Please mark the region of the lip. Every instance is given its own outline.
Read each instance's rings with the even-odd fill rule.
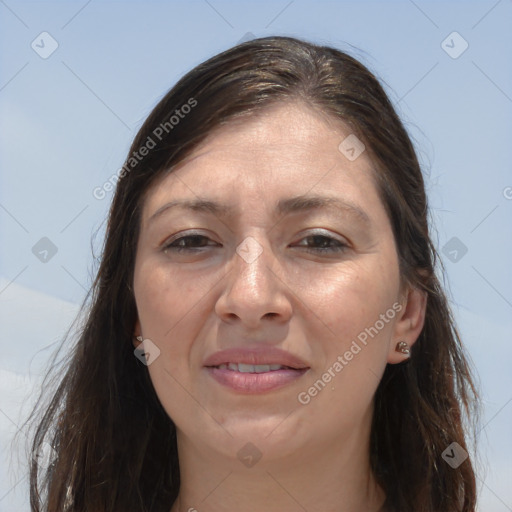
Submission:
[[[309,367],[306,363],[296,356],[284,350],[274,347],[240,347],[238,348],[233,348],[220,351],[213,354],[206,359],[204,363],[204,367],[212,367],[230,363],[238,363],[256,365],[267,365],[276,364],[289,367],[296,370],[308,369]]]
[[[245,347],[228,349],[217,352],[207,358],[204,363],[205,369],[211,377],[219,383],[237,392],[248,394],[257,394],[267,392],[281,388],[295,381],[301,377],[309,370],[309,366],[296,356],[281,349],[273,347],[267,347],[249,348]],[[217,368],[217,366],[230,363],[238,363],[254,365],[279,365],[288,367],[259,373],[249,373]]]

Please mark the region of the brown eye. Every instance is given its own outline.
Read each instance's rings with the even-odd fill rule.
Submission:
[[[308,241],[310,242],[306,245],[299,244],[300,247],[305,247],[307,250],[320,253],[332,253],[341,252],[345,250],[348,246],[348,245],[334,238],[324,235],[317,234],[313,234],[302,239],[302,241]]]
[[[163,248],[165,252],[170,251],[179,253],[182,252],[199,252],[198,250],[213,244],[208,244],[209,238],[203,235],[196,234],[190,235],[183,236],[174,240],[167,244]]]

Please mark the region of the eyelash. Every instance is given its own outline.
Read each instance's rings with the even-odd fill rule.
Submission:
[[[348,245],[332,237],[326,235],[318,234],[313,234],[305,237],[300,240],[306,240],[312,238],[318,238],[328,242],[335,245],[327,248],[323,247],[315,248],[317,249],[306,248],[315,252],[324,253],[337,253],[345,251],[348,247]]]
[[[204,239],[209,240],[207,236],[196,234],[188,235],[178,238],[167,244],[163,248],[165,252],[170,250],[174,252],[180,253],[185,252],[196,252],[203,247],[186,247],[175,245],[173,245],[177,243],[185,240],[196,239]]]
[[[337,244],[336,246],[315,248],[305,247],[308,252],[313,252],[322,254],[333,253],[339,253],[345,251],[348,247],[348,245],[334,238],[320,234],[313,234],[305,237],[300,241],[314,238],[321,239],[328,242]],[[196,239],[194,240],[200,239],[211,240],[207,237],[199,234],[191,234],[178,238],[167,244],[163,248],[164,252],[171,251],[176,253],[193,252],[200,252],[202,248],[208,245],[204,245],[199,247],[187,247],[175,245],[174,244],[187,240]]]

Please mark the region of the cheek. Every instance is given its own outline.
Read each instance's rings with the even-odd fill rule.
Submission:
[[[197,296],[198,290],[190,282],[173,275],[165,266],[148,259],[135,268],[134,289],[138,315],[143,336],[153,342],[159,349],[159,356],[147,367],[155,392],[170,418],[180,418],[180,410],[188,411],[193,405],[187,392],[189,385],[188,381],[190,342],[197,320],[197,313],[193,306],[199,300]]]
[[[398,272],[391,260],[388,265],[381,264],[381,256],[376,256],[363,264],[349,263],[338,269],[318,273],[315,277],[311,276],[304,282],[297,295],[303,303],[316,317],[318,326],[323,330],[324,334],[323,338],[331,339],[329,346],[346,343],[355,337],[366,328],[372,326],[392,305],[396,299],[399,286]],[[391,322],[387,322],[384,330],[388,330]]]
[[[317,327],[309,331],[309,336],[320,341],[314,348],[320,363],[307,382],[313,394],[318,393],[315,399],[319,411],[325,407],[337,416],[350,410],[355,417],[360,418],[368,408],[386,366],[389,343],[393,330],[394,320],[396,313],[392,307],[397,299],[397,291],[399,286],[398,268],[393,265],[393,259],[387,260],[387,264],[381,263],[382,254],[378,257],[370,258],[365,265],[347,265],[343,271],[317,281],[314,288],[310,283],[310,306],[321,321],[316,323]]]
[[[386,365],[389,340],[392,335],[396,312],[393,308],[399,287],[398,267],[394,258],[383,258],[382,253],[374,258],[369,258],[364,265],[346,265],[342,272],[332,273],[308,284],[309,306],[320,320],[313,329],[310,323],[309,336],[320,341],[315,347],[320,363],[308,381],[305,398],[312,397],[313,407],[318,407],[318,411],[325,410],[336,416],[351,413],[353,418],[360,418],[367,411]]]
[[[187,319],[187,309],[191,310],[188,301],[192,292],[186,287],[181,287],[158,265],[144,262],[135,270],[134,289],[138,316],[143,336],[148,339],[158,347],[159,355],[147,368],[158,396],[163,403],[168,393],[175,394],[175,378],[179,381],[183,380],[183,372],[187,365],[185,363],[188,353],[187,338],[180,336],[180,332]]]
[[[194,341],[198,338],[214,307],[210,296],[219,276],[208,276],[188,273],[182,270],[176,271],[158,258],[148,258],[135,269],[134,289],[138,314],[143,336],[154,342],[160,351],[160,356],[148,369],[152,380],[162,400],[169,395],[177,395],[181,394],[179,383],[189,386],[192,359],[198,355],[193,352],[201,351],[202,345],[195,346]]]
[[[194,304],[198,302],[199,298],[203,294],[202,287],[189,280],[185,280],[178,273],[170,272],[167,267],[149,258],[136,269],[134,283],[134,288],[138,314],[144,336],[164,342],[179,323],[186,318],[189,313],[193,313]]]

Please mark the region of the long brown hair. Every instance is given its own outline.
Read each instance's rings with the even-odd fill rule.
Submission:
[[[363,141],[375,165],[375,178],[394,231],[402,279],[428,293],[425,325],[406,364],[388,365],[376,393],[371,439],[371,466],[387,497],[387,509],[402,512],[474,512],[476,504],[475,475],[470,457],[455,469],[443,460],[442,453],[454,442],[469,451],[464,424],[473,425],[477,396],[470,369],[436,271],[439,263],[429,233],[427,201],[422,173],[412,143],[378,80],[361,63],[339,50],[287,37],[266,37],[246,42],[209,59],[185,75],[158,103],[136,135],[119,178],[109,217],[101,262],[70,354],[59,366],[64,373],[49,400],[41,402],[33,440],[30,470],[32,512],[89,512],[168,511],[178,495],[180,480],[175,427],[157,399],[146,368],[133,354],[132,336],[137,314],[132,285],[142,203],[150,185],[170,171],[216,128],[237,118],[248,116],[283,101],[303,101],[318,111],[344,123]],[[44,442],[55,449],[55,460],[45,470],[36,460]]]

